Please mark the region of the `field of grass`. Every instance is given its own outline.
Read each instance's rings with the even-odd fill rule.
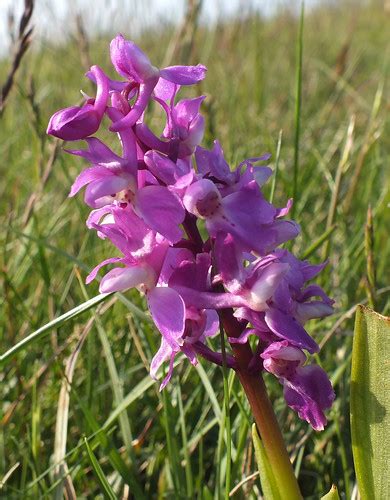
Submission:
[[[178,364],[172,381],[162,393],[148,375],[148,365],[159,344],[159,335],[143,312],[146,306],[137,293],[116,294],[75,317],[64,320],[19,350],[1,369],[0,482],[6,475],[0,498],[61,498],[64,484],[69,498],[102,498],[106,480],[119,498],[221,498],[225,493],[226,445],[223,371],[202,361],[195,369],[185,361]],[[354,305],[367,302],[384,314],[390,315],[389,272],[390,182],[389,87],[388,80],[390,12],[385,12],[382,1],[361,3],[357,0],[321,6],[305,14],[303,48],[301,125],[295,217],[303,229],[293,249],[299,256],[309,256],[316,263],[328,257],[330,261],[320,283],[337,302],[334,316],[311,324],[310,331],[323,348],[315,360],[330,374],[337,396],[325,432],[317,433],[285,406],[280,385],[270,377],[265,379],[305,498],[319,498],[335,482],[344,498],[351,498],[355,484],[349,429],[349,388]],[[99,294],[97,284],[83,285],[89,269],[111,253],[106,244],[87,231],[84,222],[89,211],[80,198],[67,199],[69,189],[82,164],[62,151],[60,143],[44,135],[49,117],[57,109],[74,104],[81,98],[77,90],[93,91],[83,76],[88,59],[109,71],[108,38],[89,40],[89,50],[74,36],[65,46],[55,47],[47,43],[26,53],[0,122],[0,266],[1,272],[0,333],[2,353],[42,326]],[[203,108],[207,124],[204,146],[218,138],[231,165],[264,152],[272,152],[274,168],[277,142],[282,137],[274,202],[281,207],[293,193],[295,128],[296,46],[299,20],[285,11],[270,20],[255,16],[227,20],[213,29],[189,23],[179,36],[173,30],[145,33],[137,41],[156,65],[203,62],[209,71],[199,91],[208,95]],[[244,394],[233,374],[228,375],[232,435],[232,498],[259,498],[260,491],[250,434],[252,420]],[[375,279],[369,287],[367,279],[367,254],[375,264]],[[372,209],[373,243],[367,245],[367,210]],[[6,60],[0,62],[0,86],[9,68]]]

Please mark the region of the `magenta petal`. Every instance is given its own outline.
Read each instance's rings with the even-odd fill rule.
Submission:
[[[108,264],[115,263],[122,261],[122,259],[120,258],[108,258],[97,265],[90,273],[87,277],[86,280],[86,284],[88,284],[94,280],[100,268]]]
[[[321,297],[326,304],[331,305],[335,302],[327,296],[327,295],[321,287],[317,285],[313,284],[308,286],[303,290],[301,295],[299,299],[300,301],[304,301],[308,299],[309,298],[316,296]]]
[[[326,374],[320,367],[313,365],[297,368],[296,374],[292,379],[284,382],[284,394],[287,404],[293,409],[298,412],[299,417],[310,423],[315,430],[319,431],[323,430],[327,422],[323,411],[327,409],[331,406],[335,396],[332,386]]]
[[[110,170],[104,167],[100,166],[93,166],[82,171],[76,179],[71,188],[69,195],[69,197],[73,197],[81,189],[86,185],[94,181],[115,175]]]
[[[230,168],[224,157],[223,151],[219,141],[214,141],[213,149],[210,151],[201,147],[197,147],[195,154],[196,161],[199,172],[204,175],[209,173],[218,180],[231,184],[234,180],[235,176],[233,172],[230,171]]]
[[[140,84],[138,97],[131,110],[127,115],[117,121],[113,122],[109,130],[115,132],[125,130],[133,126],[140,118],[144,112],[149,102],[152,93],[157,81],[157,77],[155,78],[151,78],[145,81],[145,83]]]
[[[243,265],[239,260],[239,252],[232,235],[220,232],[217,235],[215,243],[215,255],[218,269],[223,281],[229,288],[235,284],[235,282],[242,283],[245,278],[245,274]]]
[[[182,261],[181,265],[176,267],[170,278],[169,284],[175,288],[179,286],[191,288],[195,290],[204,291],[209,289],[209,275],[211,264],[211,259],[209,253],[201,253],[196,256],[196,261],[195,263],[192,257],[186,261]]]
[[[102,293],[106,293],[119,291],[123,291],[136,286],[150,281],[150,273],[143,267],[131,266],[133,267],[115,268],[108,272],[103,278],[100,284],[99,291]]]
[[[123,36],[119,34],[111,41],[110,48],[111,61],[118,73],[123,77],[132,78],[138,82],[142,82],[151,76],[155,75],[157,70],[151,64],[149,59],[146,55],[134,42],[125,40]]]
[[[103,165],[107,164],[111,165],[120,163],[122,159],[117,155],[101,141],[95,137],[88,137],[86,140],[88,144],[88,150],[66,150],[68,153],[79,156],[85,158],[92,163],[97,164]]]
[[[277,209],[277,216],[278,218],[286,216],[289,212],[291,208],[293,205],[293,200],[294,199],[290,198],[287,203],[286,207],[279,209]]]
[[[258,337],[259,337],[259,333],[256,329],[248,328],[247,328],[242,331],[238,337],[229,337],[228,339],[231,344],[244,344],[248,341],[249,337],[249,336],[254,335]]]
[[[142,122],[138,122],[135,126],[135,130],[137,138],[143,143],[150,148],[154,150],[157,150],[162,153],[169,154],[169,143],[161,140],[148,128],[146,124]]]
[[[99,208],[113,201],[112,195],[114,195],[127,188],[130,183],[129,177],[122,175],[112,175],[107,176],[90,183],[87,188],[85,194],[85,202],[93,208]]]
[[[204,337],[209,337],[213,336],[218,333],[220,326],[220,322],[218,314],[215,310],[208,310],[205,312],[206,316],[206,325],[203,333]]]
[[[166,101],[172,101],[180,88],[180,86],[163,78],[159,78],[158,82],[154,90],[154,95],[159,99]]]
[[[310,264],[306,261],[304,261],[301,271],[305,281],[311,280],[312,279],[316,276],[325,268],[328,263],[328,261],[324,261],[324,262],[318,265],[312,265]]]
[[[271,308],[265,312],[265,322],[274,334],[283,339],[289,340],[295,346],[305,349],[311,353],[318,352],[319,348],[318,344],[313,340],[302,326],[292,317],[277,309]]]
[[[256,182],[259,186],[263,186],[272,174],[272,170],[268,167],[253,167],[253,176]]]
[[[150,369],[150,374],[153,379],[157,380],[157,372],[161,365],[170,358],[173,352],[172,348],[170,346],[163,337],[161,343],[159,350],[157,352],[153,358],[151,362]]]
[[[312,301],[307,303],[297,303],[296,309],[297,317],[302,324],[311,319],[316,318],[322,318],[327,316],[333,314],[333,307],[330,305],[321,301]]]
[[[268,307],[266,303],[272,296],[281,281],[289,269],[289,265],[284,263],[274,262],[264,267],[266,268],[260,270],[256,277],[256,281],[251,286],[249,294],[245,295],[252,310],[259,311],[265,311]]]
[[[166,386],[169,382],[171,378],[173,373],[174,361],[174,354],[172,354],[170,358],[169,366],[168,371],[166,376],[162,382],[159,388],[160,393]]]
[[[244,228],[249,232],[257,229],[260,224],[268,224],[273,222],[276,214],[276,209],[262,197],[257,186],[242,189],[225,197],[223,200],[223,205],[225,213],[230,220],[235,224]]]
[[[188,287],[175,286],[175,288],[183,298],[187,306],[193,306],[199,309],[222,309],[240,307],[246,305],[245,300],[240,296],[229,293],[222,293],[204,292],[198,291]]]
[[[182,237],[182,231],[178,226],[183,222],[184,218],[185,212],[178,198],[166,188],[162,186],[148,186],[139,190],[137,196],[136,207],[140,215],[147,225],[167,238],[170,242],[175,243],[179,241]]]
[[[191,251],[185,248],[174,248],[170,247],[167,252],[164,261],[159,277],[158,284],[161,285],[167,285],[172,275],[179,266],[185,261],[190,261],[193,259],[193,255]]]
[[[51,118],[47,129],[47,133],[55,136],[64,140],[76,140],[83,139],[95,133],[99,127],[105,111],[108,97],[108,80],[102,70],[97,66],[92,66],[91,71],[96,78],[97,88],[96,98],[93,104],[87,103],[82,107],[73,106],[56,112]]]
[[[183,126],[186,126],[196,118],[199,113],[200,108],[201,104],[205,98],[205,96],[201,96],[196,98],[190,99],[184,99],[178,102],[174,108],[173,115],[177,123]]]
[[[160,76],[166,80],[181,85],[191,85],[196,83],[204,79],[206,75],[207,69],[204,65],[199,64],[196,66],[175,66],[167,67],[161,70],[160,71]]]
[[[183,336],[185,324],[185,307],[184,302],[180,295],[173,289],[166,287],[156,287],[147,294],[148,305],[155,324],[170,346],[174,349],[183,344],[182,336]]]
[[[144,155],[144,160],[150,171],[156,177],[162,181],[167,185],[172,185],[176,183],[175,174],[176,166],[174,162],[167,157],[160,153],[156,151],[149,151]]]
[[[67,141],[70,141],[83,139],[95,133],[98,129],[100,124],[101,118],[93,106],[89,104],[85,104],[82,108],[76,106],[64,109],[57,112],[52,116],[48,124],[47,133],[54,136]]]

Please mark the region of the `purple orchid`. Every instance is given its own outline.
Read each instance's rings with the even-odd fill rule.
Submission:
[[[110,45],[111,62],[119,76],[119,80],[109,79],[97,65],[86,75],[97,84],[96,98],[87,100],[84,106],[67,108],[54,114],[48,126],[48,133],[66,140],[86,139],[86,149],[68,150],[90,163],[76,179],[70,191],[71,197],[85,187],[85,202],[93,209],[87,221],[87,226],[116,247],[121,256],[109,257],[95,267],[87,278],[87,284],[95,279],[101,267],[112,266],[101,279],[99,290],[103,293],[124,291],[135,288],[145,295],[151,316],[161,336],[160,346],[151,363],[151,377],[157,378],[161,366],[168,365],[161,389],[171,380],[175,358],[181,354],[195,366],[200,356],[213,363],[259,376],[263,370],[275,375],[282,384],[287,404],[319,431],[326,423],[325,413],[334,399],[333,390],[324,370],[312,364],[306,364],[306,355],[319,352],[319,346],[304,328],[309,319],[326,317],[333,312],[333,302],[318,285],[306,283],[315,278],[326,264],[314,265],[298,259],[279,246],[296,237],[300,230],[296,221],[283,219],[288,215],[292,200],[283,208],[276,208],[263,196],[262,187],[272,173],[271,169],[257,163],[269,160],[269,154],[246,159],[232,171],[217,140],[210,151],[200,146],[204,131],[204,119],[199,111],[205,96],[176,100],[181,86],[195,84],[205,77],[206,69],[203,65],[156,68],[136,44],[118,35]],[[226,330],[232,350],[224,356],[211,347],[210,338],[218,333],[220,321],[225,325],[226,316],[234,328]],[[165,111],[166,122],[160,137],[150,129],[148,118],[151,100]],[[121,146],[118,153],[92,134],[97,133],[105,116],[112,122],[109,131]],[[236,348],[245,347],[251,353],[243,366],[236,355]],[[248,340],[251,335],[256,345],[253,353]]]

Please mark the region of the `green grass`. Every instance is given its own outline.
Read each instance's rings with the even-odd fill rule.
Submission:
[[[349,496],[355,484],[349,432],[349,385],[353,321],[351,307],[367,300],[365,243],[364,238],[368,204],[373,209],[376,309],[384,314],[390,313],[389,282],[389,141],[388,31],[381,1],[365,7],[356,2],[320,8],[306,14],[304,26],[299,152],[297,157],[296,112],[296,48],[299,21],[285,12],[268,21],[254,15],[244,20],[232,20],[213,29],[199,28],[189,51],[180,45],[174,63],[205,63],[210,70],[200,90],[207,95],[204,112],[208,123],[204,145],[218,137],[232,166],[246,158],[270,151],[274,157],[282,129],[274,202],[281,207],[294,190],[294,171],[298,178],[295,217],[303,228],[293,250],[299,255],[309,254],[315,263],[328,256],[329,264],[321,283],[336,300],[336,315],[311,325],[313,336],[325,345],[316,360],[330,373],[337,395],[325,432],[315,433],[284,405],[279,384],[269,376],[266,380],[305,498],[317,498],[336,483],[340,491]],[[223,498],[228,477],[231,490],[239,485],[233,498],[258,498],[260,489],[251,441],[251,415],[238,381],[218,368],[202,362],[196,370],[186,362],[177,363],[173,380],[161,395],[148,374],[148,365],[159,344],[159,335],[140,312],[146,305],[136,293],[127,293],[123,296],[112,296],[90,310],[54,323],[51,329],[36,337],[6,362],[0,374],[2,401],[0,440],[0,480],[8,475],[0,493],[6,498],[45,498],[61,494],[61,481],[80,498],[101,498],[131,492],[138,498]],[[46,123],[53,111],[79,101],[78,89],[92,90],[84,78],[77,46],[71,40],[64,48],[47,45],[26,55],[0,124],[1,290],[0,315],[1,347],[2,353],[43,326],[97,295],[97,284],[84,288],[83,282],[88,271],[111,250],[84,227],[88,210],[79,199],[66,198],[73,178],[81,169],[80,161],[57,150],[53,156],[54,140],[45,136]],[[145,34],[139,42],[156,65],[162,63],[173,32]],[[106,38],[91,42],[91,60],[110,70]],[[66,378],[70,356],[75,357],[69,398],[65,398]],[[71,476],[63,477],[64,466],[54,463],[53,457],[61,455]],[[33,78],[35,93],[29,92],[29,79]],[[76,347],[81,336],[86,337],[83,346]],[[223,399],[229,393],[229,407]],[[227,432],[233,440],[227,445]]]

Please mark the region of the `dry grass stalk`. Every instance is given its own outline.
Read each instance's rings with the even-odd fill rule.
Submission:
[[[88,71],[92,65],[90,57],[89,42],[82,15],[78,13],[75,18],[76,26],[76,38],[79,51],[80,55],[80,59],[83,66]]]
[[[54,499],[63,499],[64,487],[67,498],[77,498],[73,493],[74,489],[68,472],[68,468],[65,461],[68,425],[68,420],[70,397],[70,392],[77,359],[85,340],[94,323],[93,316],[87,323],[82,333],[74,350],[66,362],[65,374],[63,379],[58,402],[55,434],[54,455],[55,468],[54,472],[56,480],[60,480],[54,492]]]
[[[200,11],[202,4],[202,0],[188,0],[187,5],[186,12],[182,23],[171,40],[167,50],[163,66],[167,66],[174,60],[175,60],[187,65],[190,60],[193,47],[195,34],[197,30]]]
[[[367,212],[367,216],[365,228],[365,243],[366,265],[366,276],[365,285],[368,302],[369,306],[373,309],[375,309],[376,299],[376,274],[374,254],[374,231],[373,216],[371,207],[369,204]]]
[[[13,54],[11,63],[11,67],[5,82],[0,89],[0,117],[4,110],[6,102],[14,83],[15,76],[23,57],[31,44],[31,36],[34,28],[30,26],[30,21],[33,13],[34,5],[34,0],[25,0],[24,5],[24,10],[19,25],[18,36],[15,38],[12,50]]]

